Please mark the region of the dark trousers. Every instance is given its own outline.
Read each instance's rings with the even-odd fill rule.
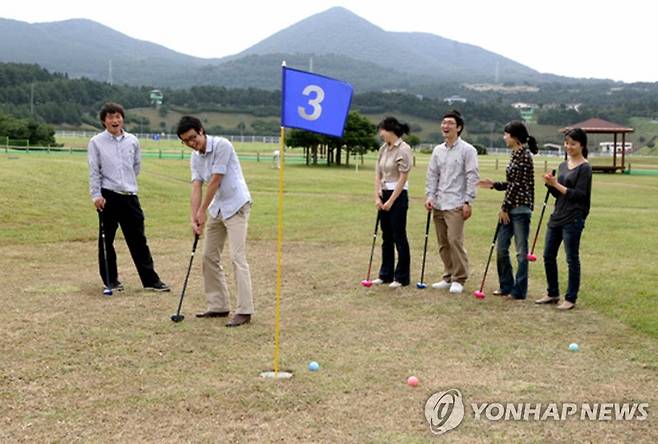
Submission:
[[[528,281],[528,262],[527,258],[528,250],[528,240],[530,225],[531,213],[514,213],[509,213],[510,221],[508,224],[502,224],[496,240],[497,254],[497,268],[499,279],[499,287],[503,294],[510,294],[516,299],[525,299],[527,295]],[[517,270],[515,278],[514,276],[509,251],[512,237],[514,237],[517,262]]]
[[[559,246],[563,241],[568,267],[568,284],[565,299],[570,302],[575,303],[577,298],[580,282],[580,271],[579,246],[582,232],[584,228],[584,221],[581,217],[572,222],[555,228],[547,227],[544,250],[544,260],[545,272],[547,280],[547,296],[556,297],[560,295],[559,290],[558,276],[557,257]]]
[[[144,222],[144,216],[137,195],[122,195],[106,189],[102,189],[102,194],[106,201],[104,209],[101,213],[103,221],[105,232],[110,283],[105,282],[105,262],[103,254],[103,243],[99,227],[99,271],[105,286],[118,282],[118,275],[116,253],[113,245],[117,229],[120,226],[134,263],[144,287],[149,287],[161,280],[154,269],[154,265],[145,235]]]
[[[408,206],[408,194],[406,190],[403,190],[396,200],[389,211],[380,211],[379,214],[382,233],[382,264],[379,273],[379,278],[386,282],[391,282],[395,280],[403,285],[409,285],[410,281],[410,258],[409,245],[406,233],[406,226]],[[382,193],[382,201],[386,202],[393,192],[392,190],[384,190]],[[398,258],[397,266],[395,266],[395,250],[397,250]]]

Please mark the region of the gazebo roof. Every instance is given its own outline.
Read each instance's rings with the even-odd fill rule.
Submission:
[[[626,133],[634,132],[633,128],[621,126],[621,125],[598,118],[590,118],[588,120],[562,128],[560,131],[563,132],[573,128],[581,128],[587,133],[599,133],[603,134]]]

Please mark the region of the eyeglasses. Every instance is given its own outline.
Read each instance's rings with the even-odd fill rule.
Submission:
[[[191,144],[201,135],[197,133],[196,133],[192,135],[191,135],[186,138],[182,138],[181,136],[181,143],[189,146]]]

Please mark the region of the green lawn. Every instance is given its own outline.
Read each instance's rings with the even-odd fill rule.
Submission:
[[[657,442],[655,414],[658,361],[658,284],[654,266],[658,243],[658,181],[652,177],[620,175],[594,176],[592,210],[581,242],[582,286],[577,309],[565,314],[527,302],[505,302],[491,295],[496,286],[495,266],[490,269],[484,302],[471,297],[483,273],[502,193],[480,189],[465,234],[472,269],[464,295],[456,297],[436,290],[365,288],[358,286],[366,271],[375,213],[372,201],[372,157],[357,169],[286,165],[281,366],[294,372],[293,380],[282,382],[260,380],[258,373],[272,367],[274,323],[274,292],[278,171],[269,162],[242,161],[245,175],[255,201],[249,227],[249,253],[258,310],[251,325],[233,331],[219,322],[194,319],[193,312],[204,309],[200,260],[196,259],[183,309],[185,322],[174,325],[168,318],[175,310],[192,243],[189,221],[189,161],[145,158],[140,179],[140,199],[146,215],[147,233],[159,274],[174,288],[171,295],[152,295],[140,291],[138,279],[121,238],[117,239],[120,273],[127,291],[103,299],[96,263],[97,218],[88,196],[86,159],[83,155],[0,153],[0,301],[4,308],[0,348],[0,442],[84,441],[151,442],[425,442],[432,438],[423,415],[424,402],[433,392],[460,387],[467,402],[612,402],[633,400],[651,403],[648,421],[488,422],[468,418],[444,439],[472,442],[618,441]],[[428,155],[417,155],[417,166],[411,173],[408,231],[412,252],[412,282],[419,278],[425,219],[422,196]],[[481,176],[502,180],[507,158],[481,157]],[[545,280],[541,258],[530,267],[530,299],[543,295]],[[434,236],[429,243],[426,282],[439,281],[441,268]],[[537,158],[536,201],[540,204],[545,193],[540,181],[544,160]],[[414,390],[403,383],[412,373],[421,380]],[[305,369],[311,359],[319,362],[322,370],[312,374]],[[563,253],[559,256],[562,287],[567,279]],[[580,343],[580,353],[568,352],[570,342]],[[535,210],[532,227],[534,233],[540,209]],[[548,160],[547,168],[555,168],[557,159]],[[544,228],[536,250],[541,252]]]

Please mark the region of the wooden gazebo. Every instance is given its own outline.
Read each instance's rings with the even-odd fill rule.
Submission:
[[[580,128],[589,134],[613,134],[613,161],[612,165],[593,165],[591,170],[602,172],[613,173],[619,170],[623,172],[625,169],[625,158],[626,134],[634,132],[634,128],[626,127],[598,118],[592,118],[585,121],[565,127],[560,130],[563,133],[573,128]],[[617,159],[618,135],[621,134],[621,162],[618,166]]]

